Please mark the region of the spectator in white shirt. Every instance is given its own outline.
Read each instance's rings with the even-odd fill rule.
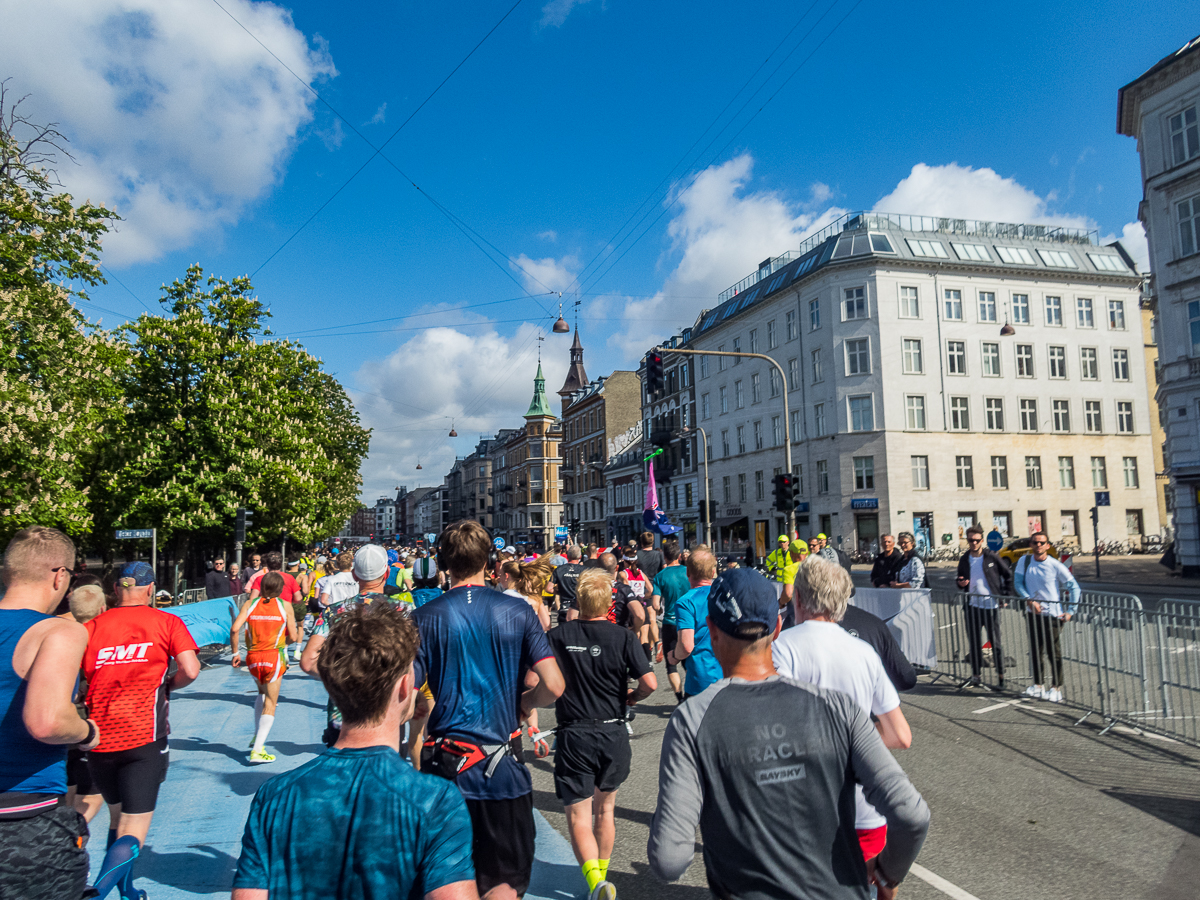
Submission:
[[[318,601],[322,607],[348,599],[355,596],[359,593],[359,585],[351,573],[353,565],[353,555],[349,551],[344,551],[337,556],[337,573],[321,580],[321,585],[319,589]]]
[[[991,550],[985,547],[982,529],[974,524],[966,532],[969,550],[959,559],[956,582],[959,589],[967,592],[965,608],[969,659],[973,675],[967,684],[980,686],[983,653],[981,631],[985,631],[992,650],[997,677],[997,690],[1004,689],[1004,665],[1000,631],[997,618],[998,596],[1012,595],[1013,587],[1011,572],[1006,562]]]

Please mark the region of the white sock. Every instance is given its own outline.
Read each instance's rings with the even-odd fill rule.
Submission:
[[[261,717],[265,702],[265,696],[261,693],[257,695],[255,703],[255,729],[258,730]]]
[[[262,752],[268,735],[272,727],[275,718],[274,715],[268,715],[264,714],[260,718],[257,729],[253,752]]]

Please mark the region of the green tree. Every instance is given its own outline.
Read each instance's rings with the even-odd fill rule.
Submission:
[[[0,81],[0,542],[30,524],[52,525],[78,537],[93,525],[88,496],[103,435],[118,426],[121,414],[119,380],[127,359],[122,344],[86,321],[72,301],[72,296],[86,297],[85,288],[104,281],[99,268],[100,239],[117,215],[90,204],[76,206],[70,194],[55,191],[52,170],[47,170],[63,138],[52,126],[36,126],[19,113],[19,103],[8,105],[4,84]]]

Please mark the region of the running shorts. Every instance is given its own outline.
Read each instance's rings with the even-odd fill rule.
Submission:
[[[610,792],[615,790],[628,778],[631,767],[631,749],[629,737],[623,722],[603,725],[560,728],[557,733],[554,775],[556,795],[565,805],[592,799],[594,791]]]
[[[76,747],[69,747],[67,753],[67,787],[75,787],[77,795],[84,796],[96,793],[88,765],[88,753],[80,750]]]
[[[287,668],[287,656],[285,647],[260,651],[248,651],[246,655],[246,666],[256,681],[262,684],[279,681]]]
[[[473,830],[473,855],[478,893],[481,897],[497,885],[508,884],[519,897],[524,895],[529,886],[535,851],[535,825],[533,815],[533,792],[517,798],[494,800],[479,800],[465,799]]]
[[[81,897],[87,885],[89,860],[85,847],[89,832],[87,822],[72,806],[60,805],[38,815],[27,818],[0,820],[0,897],[24,900],[61,900]]]
[[[674,650],[677,644],[678,638],[678,631],[676,625],[664,622],[661,625],[661,633],[663,656],[665,661],[668,654]],[[666,670],[669,674],[677,672],[678,664],[673,664],[666,662]]]
[[[108,804],[121,804],[123,813],[137,814],[154,811],[160,786],[165,780],[169,764],[169,749],[166,737],[157,741],[131,749],[105,753],[89,752],[89,768],[94,786]]]
[[[887,825],[866,829],[856,829],[857,834],[865,861],[869,861],[879,855],[886,845],[887,831]]]

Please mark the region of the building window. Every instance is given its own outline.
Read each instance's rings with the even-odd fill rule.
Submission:
[[[776,321],[772,319],[767,325],[767,349],[775,349],[777,345],[777,336]]]
[[[1034,432],[1038,431],[1037,407],[1037,401],[1034,399],[1020,399],[1019,404],[1020,430],[1027,432]]]
[[[726,428],[721,431],[721,437],[723,456],[726,458],[730,456],[729,431]]]
[[[913,239],[906,239],[911,252],[916,256],[922,257],[941,258],[943,259],[950,258],[942,243],[938,241],[934,241]]]
[[[740,337],[736,337],[732,339],[732,353],[741,353]],[[732,360],[732,365],[736,366],[741,364],[741,357],[734,357]]]
[[[754,442],[756,451],[764,449],[764,440],[763,429],[761,420],[753,422]]]
[[[980,322],[997,322],[996,302],[994,292],[987,292],[981,291],[978,295],[978,314]]]
[[[814,437],[823,437],[826,433],[825,408],[825,403],[819,403],[814,405]]]
[[[844,320],[862,319],[868,317],[867,304],[865,296],[865,287],[844,289],[844,301],[843,305],[844,315]]]
[[[729,411],[727,390],[726,386],[719,386],[719,405],[721,414],[725,414]]]
[[[914,286],[902,286],[900,289],[900,316],[906,318],[920,318],[919,297],[918,288]]]
[[[752,403],[760,403],[762,399],[761,394],[761,377],[759,373],[753,373],[751,376],[751,393]]]
[[[962,321],[962,309],[961,290],[946,289],[944,292],[944,318],[947,320]]]
[[[1125,319],[1124,301],[1120,300],[1108,300],[1109,324],[1110,329],[1115,330],[1126,330]]]
[[[811,351],[811,357],[812,377],[813,383],[820,383],[822,379],[821,352],[819,348]]]
[[[1200,195],[1185,200],[1177,204],[1177,213],[1181,244],[1181,255],[1186,256],[1193,254],[1200,248]]]
[[[985,398],[985,426],[987,431],[1004,431],[1003,398]]]
[[[1085,347],[1080,349],[1081,371],[1081,378],[1084,380],[1099,380],[1098,371],[1098,356],[1096,348],[1089,348]]]
[[[829,485],[828,460],[819,460],[817,463],[817,494],[825,494],[829,493]]]
[[[1129,366],[1128,351],[1124,349],[1114,349],[1112,353],[1114,381],[1128,381],[1130,377],[1129,372]]]
[[[1067,377],[1065,357],[1066,351],[1065,346],[1050,345],[1048,349],[1049,353],[1049,377],[1053,379],[1064,379]]]
[[[910,430],[926,430],[925,404],[925,396],[909,395],[906,398],[906,427]]]
[[[959,341],[947,341],[948,368],[948,373],[954,375],[966,375],[965,342]]]
[[[973,489],[974,485],[973,480],[973,464],[971,456],[956,456],[956,465],[957,487],[961,489]]]
[[[744,408],[745,403],[743,383],[740,379],[734,382],[735,408],[740,409]]]
[[[1094,327],[1094,320],[1093,301],[1088,298],[1077,298],[1076,302],[1077,312],[1077,327],[1090,329]]]
[[[790,390],[795,390],[799,388],[800,375],[798,359],[793,358],[788,360],[787,364],[788,370],[788,382]]]
[[[724,371],[726,368],[727,357],[719,356],[717,357],[718,371]],[[724,343],[717,346],[717,353],[724,353],[726,350]]]
[[[1143,532],[1142,510],[1125,510],[1127,534],[1133,536],[1140,536]]]
[[[850,423],[850,431],[855,432],[870,431],[874,430],[872,397],[869,395],[849,397]]]
[[[1007,456],[991,456],[990,462],[992,485],[994,489],[1008,489],[1007,460]]]
[[[772,432],[772,438],[773,446],[777,447],[784,444],[784,438],[781,417],[777,415],[771,418]]]
[[[1035,265],[1036,263],[1032,255],[1028,249],[1012,247],[1007,247],[996,245],[995,248],[1002,261],[1007,264],[1024,265]]]
[[[855,478],[855,490],[874,490],[874,467],[873,456],[866,456],[864,457],[854,457],[853,459]]]
[[[1197,110],[1194,106],[1168,118],[1173,164],[1179,165],[1200,154],[1200,133],[1198,135]]]
[[[1125,434],[1134,434],[1133,417],[1133,406],[1132,402],[1126,401],[1117,401],[1117,417],[1118,433]]]
[[[1029,299],[1027,294],[1016,293],[1012,295],[1012,306],[1013,320],[1014,324],[1030,324],[1030,316]]]
[[[803,466],[800,464],[793,464],[793,475],[796,495],[801,495],[804,493],[803,480]],[[781,474],[782,469],[777,466],[774,470],[775,475]]]
[[[1061,298],[1057,296],[1047,296],[1045,299],[1046,321],[1046,326],[1062,326],[1062,307]]]
[[[790,441],[795,442],[801,440],[801,435],[800,410],[793,409],[789,411],[789,421]]]
[[[770,395],[772,398],[780,396],[781,392],[780,376],[778,370],[772,366],[768,371],[769,377],[769,383]]]
[[[923,367],[921,341],[918,339],[903,339],[903,365],[905,373],[914,374],[919,374],[923,373]]]
[[[710,395],[707,392],[701,395],[702,418],[706,420],[710,419],[711,413]]]
[[[1089,400],[1084,402],[1085,416],[1085,431],[1089,433],[1102,433],[1102,424],[1101,405],[1100,401]]]
[[[928,456],[910,456],[910,465],[912,476],[912,488],[919,489],[925,490],[929,489],[929,481]]]
[[[1001,373],[999,343],[985,342],[982,345],[982,371],[984,376],[1000,377]]]
[[[1017,377],[1034,378],[1034,370],[1033,345],[1025,344],[1016,344]]]
[[[1132,456],[1125,456],[1123,460],[1124,483],[1126,488],[1139,488],[1139,482],[1137,458]]]
[[[1069,456],[1060,456],[1058,459],[1058,465],[1060,480],[1060,487],[1066,489],[1075,489],[1075,479],[1073,457]]]
[[[732,500],[731,487],[731,480],[730,476],[723,476],[722,480],[723,496],[723,502],[727,505],[731,504]]]
[[[747,499],[747,488],[746,473],[737,473],[738,487],[738,501],[744,503]]]
[[[764,474],[762,470],[757,470],[755,473],[755,492],[756,500],[761,501],[765,499],[765,495]]]
[[[970,428],[969,418],[968,398],[964,396],[955,396],[950,398],[950,408],[951,430],[966,431]]]
[[[1027,489],[1042,489],[1042,481],[1041,460],[1040,456],[1025,456],[1025,468]]]
[[[846,375],[862,375],[870,373],[869,339],[863,338],[845,341],[846,363]]]
[[[820,302],[819,298],[810,299],[808,306],[810,318],[810,331],[818,330],[821,326],[820,307]]]
[[[796,324],[796,318],[794,310],[793,312],[787,312],[785,316],[785,326],[786,340],[789,341],[796,339],[798,336],[798,330]]]
[[[709,360],[708,356],[701,356],[700,362],[701,378],[709,378]]]
[[[759,353],[758,342],[757,329],[751,329],[749,336],[749,348],[748,352],[753,353]]]
[[[746,453],[745,433],[745,429],[744,425],[738,425],[736,428],[736,435],[737,451],[740,455]]]
[[[1091,460],[1092,480],[1094,489],[1104,490],[1108,488],[1106,469],[1106,461],[1104,456],[1092,456]]]
[[[1061,433],[1069,433],[1070,428],[1069,402],[1064,400],[1052,400],[1053,422],[1054,431]]]

